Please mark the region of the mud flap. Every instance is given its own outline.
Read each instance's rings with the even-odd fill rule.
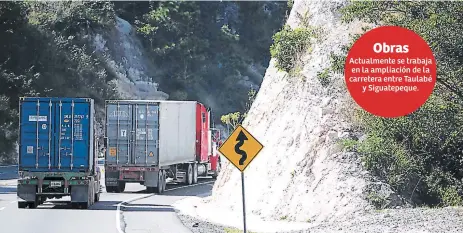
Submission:
[[[118,184],[119,172],[110,172],[106,171],[105,174],[105,186],[118,186]]]
[[[71,202],[74,203],[85,203],[89,201],[90,189],[90,187],[86,185],[75,185],[71,187]]]
[[[144,177],[145,175],[145,180],[144,185],[147,187],[157,187],[158,185],[158,175],[159,171],[151,172],[145,171]]]
[[[36,199],[36,185],[26,185],[18,184],[17,189],[17,196],[27,202],[34,202]]]

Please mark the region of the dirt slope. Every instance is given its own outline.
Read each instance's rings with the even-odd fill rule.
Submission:
[[[337,143],[332,143],[336,138],[347,136],[350,126],[343,118],[348,106],[345,101],[348,97],[342,76],[334,76],[329,87],[323,87],[317,77],[317,73],[329,66],[329,52],[339,52],[341,46],[349,42],[349,34],[359,30],[361,24],[341,25],[337,9],[343,2],[311,1],[296,1],[287,23],[293,28],[300,26],[300,17],[308,10],[310,17],[309,23],[323,30],[320,40],[315,42],[311,50],[303,59],[303,69],[300,73],[301,77],[292,77],[275,69],[273,60],[267,71],[261,88],[245,122],[244,125],[265,147],[246,172],[248,210],[266,219],[283,219],[314,222],[350,217],[357,212],[372,208],[365,200],[364,192],[367,184],[364,178],[366,174],[360,167],[355,154],[342,153]],[[214,187],[212,202],[230,210],[240,206],[240,176],[238,171],[231,166],[227,166]]]
[[[287,24],[294,28],[302,26],[301,20],[304,15],[309,15],[309,24],[322,30],[320,35],[302,59],[302,70],[295,76],[290,76],[274,67],[274,60],[271,61],[260,90],[246,120],[243,124],[265,147],[245,172],[246,184],[247,212],[252,216],[265,220],[287,220],[315,224],[353,218],[358,214],[373,208],[366,199],[369,191],[372,187],[381,188],[383,193],[396,200],[396,196],[383,184],[373,185],[367,172],[362,169],[359,158],[356,154],[343,152],[341,147],[335,142],[338,138],[349,137],[351,126],[346,116],[351,108],[350,98],[342,75],[332,75],[329,86],[322,86],[316,74],[330,66],[330,52],[338,53],[343,45],[350,41],[350,34],[360,32],[362,25],[358,22],[347,25],[341,23],[338,10],[346,1],[300,1],[296,0]],[[241,216],[241,182],[239,170],[227,163],[214,187],[212,197],[203,201],[203,208],[219,209],[228,216]]]

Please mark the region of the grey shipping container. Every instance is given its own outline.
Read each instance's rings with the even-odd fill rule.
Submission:
[[[145,166],[168,166],[174,164],[190,162],[195,160],[196,126],[196,101],[156,101],[134,100],[111,100],[106,102],[106,114],[107,118],[106,125],[107,149],[106,154],[106,164],[112,165]]]

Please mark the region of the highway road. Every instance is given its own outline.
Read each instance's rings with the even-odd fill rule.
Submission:
[[[36,209],[17,209],[16,182],[17,171],[15,167],[0,167],[0,213],[0,232],[11,233],[93,233],[185,233],[191,233],[178,219],[172,204],[181,199],[188,196],[206,196],[211,194],[213,179],[202,179],[199,184],[188,186],[168,184],[166,192],[162,195],[146,194],[144,186],[137,184],[127,184],[125,193],[107,193],[103,191],[99,202],[92,206],[88,210],[80,209],[73,209],[64,201],[70,199],[50,200]]]

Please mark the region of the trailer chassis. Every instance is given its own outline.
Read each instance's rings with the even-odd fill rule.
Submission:
[[[48,198],[55,198],[59,199],[65,196],[71,196],[71,204],[74,209],[78,207],[86,209],[95,203],[99,201],[101,190],[99,174],[93,175],[83,172],[22,172],[21,177],[18,181],[17,188],[17,196],[22,200],[18,202],[18,208],[35,208],[39,205],[44,203]]]

